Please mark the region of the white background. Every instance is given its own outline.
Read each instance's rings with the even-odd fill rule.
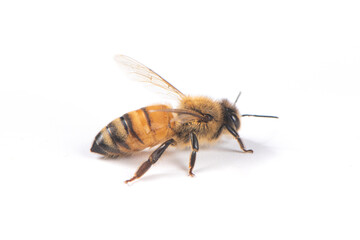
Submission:
[[[360,212],[359,181],[359,129],[360,29],[359,1],[276,1],[1,1],[0,6],[0,202],[0,239],[206,239],[210,237],[217,239],[359,239]],[[150,154],[150,149],[128,159],[108,160],[88,151],[97,132],[109,122],[129,111],[151,104],[168,101],[143,85],[127,80],[112,58],[117,54],[126,54],[152,68],[185,93],[234,100],[238,92],[243,91],[237,106],[242,113],[278,115],[280,119],[243,118],[240,133],[246,146],[254,150],[254,154],[241,154],[235,140],[225,137],[217,145],[200,149],[194,171],[196,178],[187,177],[189,150],[169,150],[143,178],[129,185],[123,183]]]

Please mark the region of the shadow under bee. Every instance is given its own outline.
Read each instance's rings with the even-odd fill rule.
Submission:
[[[237,149],[237,145],[232,143],[229,139],[229,141],[224,140],[213,146],[206,148],[202,148],[201,154],[199,154],[199,159],[196,166],[198,173],[209,170],[234,168],[234,166],[239,167],[244,167],[264,162],[272,158],[276,153],[268,146],[264,144],[246,139],[247,144],[250,148],[254,149],[254,153],[250,155],[242,152]]]
[[[163,154],[163,157],[159,161],[158,165],[161,167],[161,165],[168,167],[168,166],[172,167],[173,166],[182,171],[187,170],[187,160],[188,152],[182,149],[180,150],[176,148],[171,148]],[[101,158],[102,160],[112,162],[116,164],[129,167],[134,168],[138,167],[140,163],[149,158],[149,157],[155,148],[150,148],[152,149],[147,149],[143,151],[134,153],[134,154],[123,157],[116,157],[102,156]]]
[[[249,146],[254,149],[254,154],[250,155],[242,152],[238,149],[236,144],[233,144],[230,139],[223,139],[218,144],[201,146],[202,151],[199,155],[199,159],[196,164],[199,173],[208,170],[232,168],[235,166],[248,166],[248,165],[265,161],[272,158],[270,157],[276,154],[271,148],[266,145],[246,139]],[[164,177],[169,177],[179,175],[184,175],[184,169],[186,172],[188,165],[188,156],[189,148],[178,148],[174,147],[165,152],[158,164],[158,168],[173,168],[177,169],[169,173],[163,171],[147,175],[143,177],[143,181],[153,180]],[[154,148],[152,148],[124,157],[102,157],[101,159],[105,161],[109,161],[117,165],[126,166],[126,169],[132,169],[138,167],[140,163],[149,158]],[[128,170],[123,169],[124,173]],[[179,174],[174,175],[177,171]]]

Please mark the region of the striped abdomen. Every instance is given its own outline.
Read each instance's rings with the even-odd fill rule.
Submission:
[[[171,107],[164,105],[153,105],[125,114],[121,117],[114,120],[101,130],[95,138],[91,151],[94,152],[105,155],[113,156],[126,155],[136,151],[142,150],[148,147],[152,147],[161,143],[172,137],[174,133],[172,129],[174,123],[171,121],[173,118],[173,114],[169,112],[153,111],[154,110],[168,109]]]

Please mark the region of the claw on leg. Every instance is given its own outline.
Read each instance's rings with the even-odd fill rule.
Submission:
[[[249,149],[244,149],[244,153],[251,153],[252,155],[253,151],[254,150]]]
[[[133,177],[130,179],[123,182],[126,184],[127,184],[135,180],[137,177],[133,176],[135,177]]]

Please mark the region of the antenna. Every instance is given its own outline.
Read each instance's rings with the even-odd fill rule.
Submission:
[[[241,91],[240,91],[237,96],[236,100],[235,100],[234,104],[235,106],[241,94]]]
[[[243,117],[256,117],[271,118],[280,118],[276,116],[261,115],[246,114],[240,115]]]

